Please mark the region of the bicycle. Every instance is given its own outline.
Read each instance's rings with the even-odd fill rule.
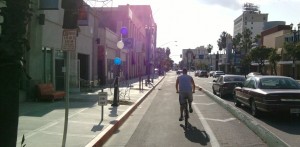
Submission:
[[[189,113],[188,104],[189,104],[188,99],[186,96],[184,99],[184,103],[182,104],[183,108],[184,118],[184,128],[187,129],[188,129],[188,128],[190,125],[188,121],[189,117]],[[180,94],[179,95],[180,97]]]

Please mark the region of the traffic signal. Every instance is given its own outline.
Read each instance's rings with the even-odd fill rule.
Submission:
[[[74,29],[78,28],[78,23],[77,25],[78,17],[78,13],[79,9],[83,4],[83,0],[62,0],[61,5],[62,8],[66,10],[64,10],[64,14],[63,27],[61,28],[66,29]]]
[[[63,24],[62,28],[67,29],[76,29],[78,28],[77,24],[78,16],[78,11],[72,10],[64,10],[64,15]]]
[[[77,9],[76,10],[83,5],[83,0],[62,0],[61,5],[62,8],[66,10],[73,10]]]

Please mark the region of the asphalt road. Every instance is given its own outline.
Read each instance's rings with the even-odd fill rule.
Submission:
[[[189,121],[193,128],[186,130],[182,127],[184,123],[179,121],[179,108],[178,95],[175,91],[175,80],[177,76],[174,72],[168,72],[165,78],[135,111],[119,129],[104,145],[105,147],[116,146],[127,146],[132,147],[151,146],[171,146],[175,147],[180,146],[211,146],[215,147],[222,146],[259,146],[263,147],[268,146],[246,126],[215,102],[200,91],[197,91],[194,95],[194,100],[193,105],[194,111],[190,116]],[[202,79],[195,78],[196,84],[203,83]]]
[[[300,145],[300,117],[292,116],[289,115],[291,114],[281,113],[275,113],[277,114],[269,113],[263,113],[262,117],[256,118],[252,117],[250,114],[250,109],[246,107],[242,107],[238,109],[242,110],[246,115],[247,115],[252,118],[264,127],[276,135],[292,147],[299,147]],[[212,93],[212,83],[213,79],[212,77],[206,78],[199,77],[195,78],[195,80],[198,85],[199,85]],[[228,96],[223,99],[225,100],[233,106],[234,106],[233,100],[232,96]]]

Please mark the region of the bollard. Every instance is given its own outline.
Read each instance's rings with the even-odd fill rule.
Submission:
[[[141,82],[142,88],[143,91],[143,77],[141,80],[142,84]]]
[[[139,90],[141,90],[141,77],[139,77]]]
[[[101,108],[102,106],[101,117],[101,123],[103,121],[104,111],[104,106],[102,104]],[[103,88],[102,87],[101,92],[103,92]]]
[[[119,103],[119,84],[118,86],[119,82],[118,79],[119,81],[118,76],[116,76],[115,80],[114,83],[115,81],[114,86],[114,91],[113,104],[110,106],[119,106],[118,101]]]

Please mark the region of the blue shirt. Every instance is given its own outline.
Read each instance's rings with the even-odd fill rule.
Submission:
[[[182,74],[184,75],[181,75],[177,77],[179,84],[179,92],[192,92],[192,77],[186,74]]]

